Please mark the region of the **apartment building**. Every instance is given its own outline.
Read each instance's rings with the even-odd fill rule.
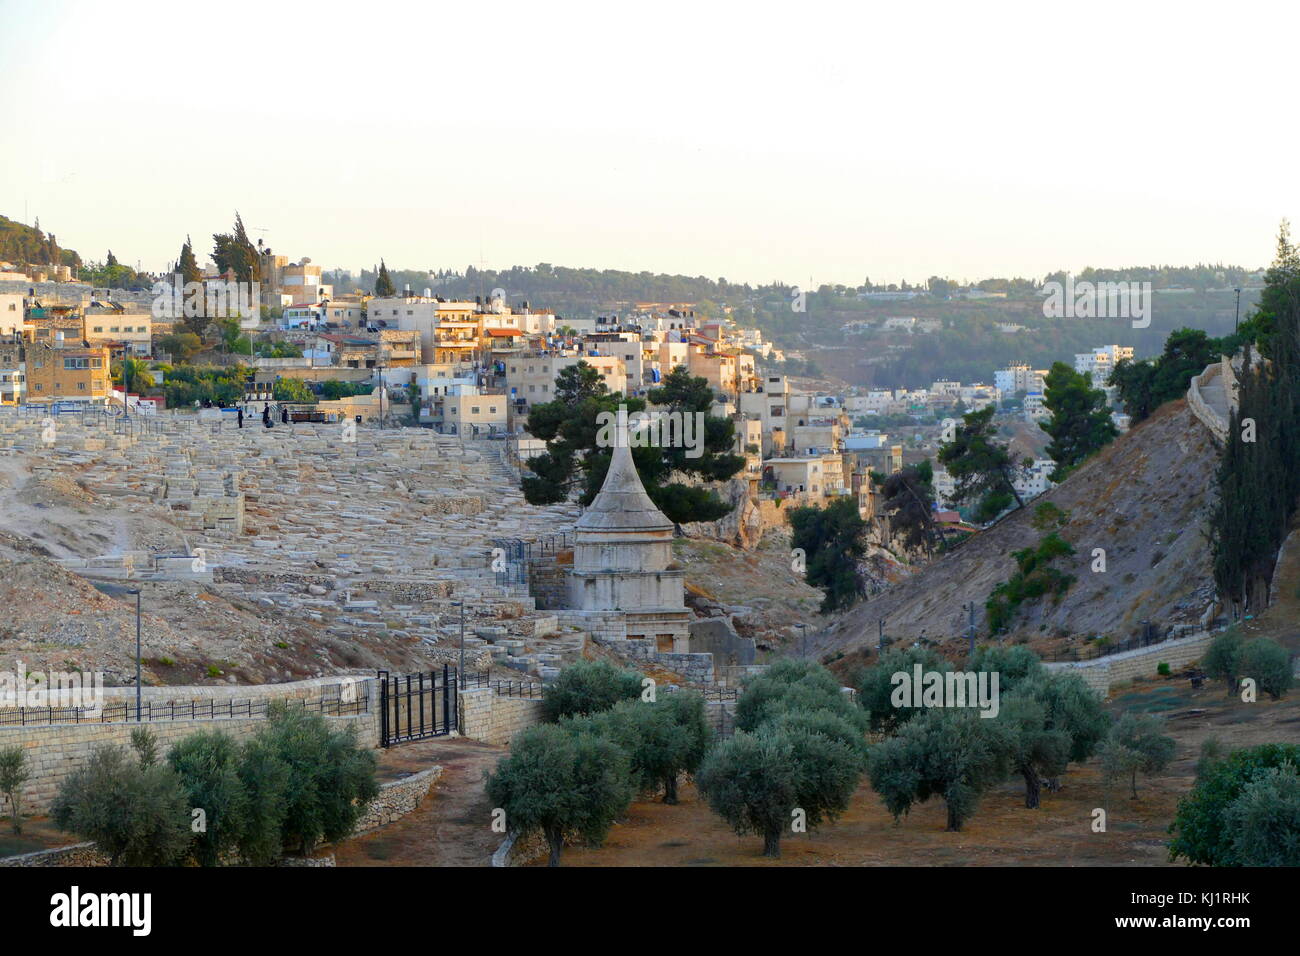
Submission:
[[[1101,386],[1106,383],[1116,364],[1125,359],[1132,360],[1135,353],[1133,347],[1123,347],[1114,344],[1093,349],[1086,353],[1075,353],[1074,358],[1074,367],[1076,372],[1090,375],[1093,385]]]
[[[107,345],[115,357],[144,357],[152,354],[153,325],[152,313],[146,311],[130,312],[122,304],[109,301],[95,300],[88,305],[84,314],[84,339],[93,345]]]
[[[110,387],[111,356],[108,346],[65,345],[64,340],[60,336],[53,342],[34,342],[27,346],[25,369],[28,400],[35,403],[46,403],[58,401],[78,401],[98,404],[105,401]]]
[[[1011,398],[1018,392],[1042,392],[1044,388],[1044,379],[1048,370],[1035,370],[1025,363],[1016,363],[994,372],[994,386],[1003,400]]]
[[[556,376],[566,367],[584,362],[596,369],[611,392],[626,394],[626,371],[622,359],[617,356],[584,355],[576,352],[556,352],[537,350],[529,350],[513,357],[506,364],[506,391],[517,413],[526,414],[531,405],[553,401]]]
[[[22,367],[15,362],[12,368],[0,363],[0,405],[14,405],[21,404],[25,399],[25,373]]]
[[[24,320],[23,296],[16,293],[0,293],[0,335],[9,335],[23,330]]]

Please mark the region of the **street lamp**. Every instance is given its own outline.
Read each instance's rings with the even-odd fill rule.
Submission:
[[[463,601],[457,601],[452,604],[460,608],[460,636],[459,653],[458,684],[462,690],[465,686],[464,667],[465,669],[465,606]]]
[[[1234,319],[1234,333],[1237,333],[1239,319],[1240,307],[1240,300],[1242,289],[1240,288],[1235,288],[1236,298],[1236,311]]]
[[[136,666],[136,718],[137,722],[141,721],[141,590],[137,588],[128,590],[128,594],[136,596],[136,607],[135,611],[136,623],[136,652],[135,656]]]

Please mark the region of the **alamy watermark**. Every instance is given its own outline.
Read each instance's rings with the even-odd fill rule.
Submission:
[[[632,448],[647,447],[684,448],[686,458],[699,458],[704,454],[705,431],[705,414],[701,412],[634,412],[629,415],[626,405],[620,404],[616,413],[606,411],[598,414],[596,444],[600,448],[628,447]]]
[[[1000,672],[926,671],[918,662],[911,672],[899,671],[891,675],[891,705],[904,709],[942,707],[979,708],[981,718],[995,718],[1000,710]]]
[[[88,716],[96,716],[102,711],[103,701],[104,676],[102,672],[55,671],[41,672],[27,671],[21,660],[15,660],[13,670],[0,670],[0,708],[34,708],[63,707],[84,709]]]
[[[1054,280],[1044,283],[1043,289],[1046,294],[1043,304],[1043,315],[1048,318],[1125,318],[1131,320],[1133,328],[1146,328],[1151,324],[1152,286],[1151,282],[1123,281],[1114,282],[1104,281],[1094,282],[1083,280],[1076,283],[1071,275],[1067,274],[1064,283]]]

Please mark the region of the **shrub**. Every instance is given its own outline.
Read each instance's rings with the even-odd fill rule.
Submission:
[[[1224,681],[1229,692],[1236,688],[1240,671],[1241,654],[1244,642],[1240,633],[1236,628],[1230,628],[1215,638],[1211,643],[1202,661],[1202,668],[1210,678]]]
[[[1022,645],[991,645],[978,648],[968,664],[968,669],[977,672],[999,673],[999,693],[1005,693],[1010,691],[1021,682],[1037,677],[1044,672],[1039,656],[1027,647]]]
[[[180,780],[168,765],[144,766],[121,746],[106,746],[93,752],[88,762],[65,779],[51,807],[51,817],[57,827],[94,843],[109,857],[112,866],[171,866],[184,860],[191,839],[189,806]]]
[[[633,797],[629,757],[620,747],[586,728],[539,725],[523,731],[512,740],[510,755],[502,759],[486,780],[486,791],[493,806],[504,810],[509,829],[520,836],[541,831],[550,847],[549,866],[558,866],[565,840],[577,836],[598,844]]]
[[[619,701],[638,698],[642,688],[642,677],[634,671],[619,668],[605,661],[580,661],[562,670],[557,679],[545,687],[543,693],[543,711],[546,720],[553,722],[569,716],[585,716],[609,709]]]
[[[1171,666],[1168,662],[1160,661],[1157,666],[1157,672],[1159,676],[1166,677],[1170,676],[1171,672]]]
[[[3,794],[9,803],[11,824],[14,834],[20,834],[22,829],[21,818],[21,806],[24,785],[30,777],[30,770],[24,749],[16,745],[0,749],[0,794]]]
[[[1300,744],[1266,744],[1233,752],[1225,758],[1207,764],[1191,792],[1181,799],[1169,831],[1173,836],[1169,845],[1171,862],[1184,858],[1189,863],[1216,866],[1248,866],[1248,860],[1240,854],[1242,850],[1249,851],[1256,841],[1254,835],[1239,848],[1233,827],[1256,813],[1249,803],[1241,805],[1230,818],[1229,809],[1242,795],[1250,783],[1265,776],[1269,770],[1287,765],[1300,765]]]
[[[1245,644],[1242,650],[1239,667],[1241,676],[1254,679],[1259,689],[1267,693],[1274,700],[1280,699],[1291,686],[1293,681],[1293,669],[1288,651],[1276,642],[1266,637],[1258,637]]]
[[[1246,866],[1300,866],[1300,779],[1295,764],[1286,763],[1278,767],[1269,768],[1244,785],[1240,795],[1227,807],[1224,817],[1226,831],[1232,834],[1231,850],[1237,861]]]

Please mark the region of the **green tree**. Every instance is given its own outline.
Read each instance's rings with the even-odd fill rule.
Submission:
[[[1046,452],[1058,464],[1049,477],[1052,481],[1059,482],[1085,459],[1113,440],[1119,432],[1109,416],[1105,392],[1092,387],[1087,377],[1061,362],[1055,362],[1045,379],[1044,405],[1053,415],[1042,427],[1053,439]]]
[[[1268,827],[1256,828],[1249,839],[1237,844],[1238,827],[1246,823],[1253,810],[1248,801],[1230,815],[1230,809],[1254,781],[1264,779],[1270,770],[1300,765],[1300,744],[1267,744],[1235,751],[1225,758],[1209,763],[1189,793],[1181,799],[1169,831],[1173,835],[1169,845],[1171,863],[1184,858],[1188,863],[1215,866],[1248,866],[1252,862],[1241,855],[1242,851],[1250,851],[1258,835],[1268,833]],[[1290,846],[1294,848],[1297,832],[1292,825],[1289,829]],[[1271,818],[1276,822],[1285,821],[1284,815]],[[1266,808],[1273,801],[1261,800],[1260,804]]]
[[[547,442],[547,452],[528,461],[532,474],[523,476],[521,483],[526,499],[535,505],[565,501],[573,489],[582,488],[581,503],[590,504],[600,490],[613,457],[598,421],[601,414],[616,415],[622,405],[630,417],[645,410],[645,400],[609,392],[596,369],[581,361],[557,374],[554,401],[533,406],[528,419],[528,432]],[[629,448],[640,478],[650,498],[674,524],[718,520],[732,509],[709,487],[666,482],[675,470],[708,481],[720,481],[731,477],[745,465],[743,456],[729,454],[734,442],[734,426],[730,419],[711,416],[712,394],[705,379],[692,376],[679,366],[665,378],[662,387],[648,393],[660,412],[704,415],[702,440],[697,457],[690,457],[686,448],[663,442],[658,446],[648,444]]]
[[[1240,630],[1232,626],[1212,640],[1201,662],[1201,667],[1210,678],[1223,681],[1229,693],[1236,689],[1241,671],[1241,658],[1244,642]]]
[[[592,729],[621,747],[629,756],[631,776],[638,791],[651,794],[663,788],[665,804],[677,804],[677,783],[680,775],[694,773],[708,748],[711,736],[704,711],[703,699],[696,693],[681,691],[663,696],[663,701],[624,700],[589,719]]]
[[[255,738],[284,764],[288,772],[284,793],[284,815],[281,831],[283,845],[305,855],[321,841],[334,842],[348,836],[368,804],[378,793],[375,756],[371,751],[358,746],[355,727],[334,730],[325,718],[302,707],[274,702],[266,723],[258,732]]]
[[[868,524],[860,516],[856,498],[842,495],[824,508],[801,507],[791,510],[788,519],[792,529],[792,544],[805,552],[805,580],[812,586],[820,588],[825,593],[820,608],[821,613],[828,614],[851,607],[865,591],[858,569],[858,559],[867,552],[863,537]]]
[[[1243,646],[1240,666],[1241,676],[1254,679],[1259,689],[1264,691],[1274,700],[1280,699],[1293,684],[1293,667],[1289,652],[1274,640],[1263,636],[1254,638]]]
[[[202,350],[203,344],[199,336],[192,333],[173,333],[160,337],[157,342],[157,347],[168,355],[181,362],[186,362],[194,355]]]
[[[908,466],[888,476],[880,476],[881,497],[880,514],[888,520],[891,537],[910,548],[923,547],[927,556],[932,555],[936,537],[943,537],[934,518],[933,466],[928,458],[915,465]]]
[[[953,441],[941,446],[937,457],[955,481],[954,501],[973,505],[975,520],[983,523],[993,520],[1014,503],[1019,509],[1025,505],[1014,485],[1014,481],[1023,466],[1015,462],[1006,447],[995,442],[996,428],[992,420],[996,409],[991,405],[979,411],[967,413],[955,430]]]
[[[741,731],[712,749],[696,777],[697,786],[712,810],[724,819],[738,835],[761,834],[764,840],[764,856],[779,857],[781,836],[800,814],[809,829],[838,817],[846,809],[863,771],[861,752],[835,736],[813,730],[806,722],[791,715],[751,733]]]
[[[1132,800],[1137,798],[1137,776],[1139,772],[1149,775],[1160,771],[1172,760],[1175,750],[1174,739],[1162,733],[1163,721],[1151,715],[1138,715],[1130,712],[1124,714],[1111,728],[1109,734],[1099,748],[1102,764],[1103,775],[1108,785],[1118,779],[1127,776],[1130,782]]]
[[[745,681],[743,693],[738,697],[735,715],[736,727],[743,731],[754,731],[791,712],[810,713],[825,711],[849,722],[860,730],[865,727],[865,716],[844,693],[839,682],[829,670],[817,663],[793,658],[783,658]]]
[[[374,292],[375,297],[383,298],[396,296],[396,289],[394,284],[382,258],[375,283]]]
[[[617,667],[606,661],[592,661],[580,660],[562,670],[557,678],[543,688],[543,713],[546,720],[552,722],[571,716],[588,716],[611,708],[620,701],[639,698],[642,690],[642,677],[637,672]]]
[[[188,851],[191,838],[189,806],[181,782],[169,765],[155,763],[147,767],[120,745],[96,748],[86,764],[69,774],[51,805],[50,817],[58,828],[94,842],[114,866],[170,866],[181,862]]]
[[[869,767],[871,783],[897,822],[914,805],[939,795],[944,801],[947,812],[947,831],[957,832],[976,810],[982,794],[1008,776],[1012,750],[1009,724],[995,719],[984,719],[971,709],[930,709],[903,725],[897,734],[872,748]]]
[[[255,738],[245,742],[241,749],[237,771],[245,796],[245,816],[238,838],[239,856],[246,865],[269,866],[282,856],[285,843],[282,830],[287,811],[286,796],[290,782],[291,769],[278,755],[278,744],[273,740]]]
[[[1035,809],[1040,805],[1041,786],[1062,774],[1070,762],[1081,762],[1092,756],[1108,729],[1110,723],[1099,696],[1089,688],[1078,675],[1043,671],[1040,666],[1027,678],[1010,681],[1009,693],[1005,693],[999,719],[1005,721],[1011,730],[1011,764],[1024,780],[1026,808]]]
[[[1224,815],[1225,829],[1232,834],[1231,850],[1235,859],[1245,866],[1300,866],[1300,776],[1295,763],[1287,763],[1280,766],[1269,768],[1245,784],[1239,796],[1228,805]]]
[[[21,807],[24,786],[31,776],[31,771],[24,749],[16,745],[0,749],[0,792],[9,804],[10,820],[14,834],[20,834],[22,829],[21,816]]]
[[[316,397],[303,381],[293,378],[279,378],[274,383],[272,393],[274,401],[298,404],[312,404],[316,402]]]
[[[203,810],[202,827],[195,832],[193,853],[201,866],[216,866],[237,847],[246,824],[249,806],[248,795],[239,773],[240,749],[232,737],[217,731],[206,731],[193,734],[179,741],[168,754],[168,763],[178,776],[186,793],[191,811]]]
[[[261,278],[261,258],[247,234],[241,217],[237,211],[232,233],[213,235],[214,246],[212,258],[220,273],[232,272],[237,281],[248,283],[258,282]]]
[[[496,770],[487,777],[485,789],[492,806],[504,810],[508,828],[520,837],[537,831],[543,834],[550,848],[549,866],[558,866],[564,843],[576,836],[595,844],[601,842],[617,817],[626,810],[633,795],[629,758],[622,748],[593,732],[573,732],[563,727],[549,724],[528,728],[511,740],[511,752],[498,763]]]
[[[863,670],[857,677],[858,700],[869,721],[870,729],[875,732],[894,733],[904,724],[925,711],[918,701],[913,701],[914,706],[902,706],[902,697],[895,694],[900,684],[894,677],[901,674],[913,679],[915,668],[919,665],[924,673],[932,672],[945,674],[953,669],[951,663],[931,649],[920,647],[894,647],[881,654],[875,666]]]

